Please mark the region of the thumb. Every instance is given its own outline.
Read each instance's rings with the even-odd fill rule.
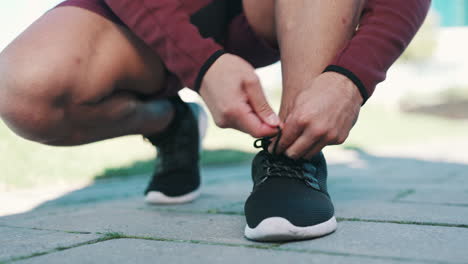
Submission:
[[[280,125],[280,120],[278,116],[274,112],[271,107],[268,103],[264,94],[262,87],[258,78],[255,74],[254,77],[244,80],[243,85],[244,90],[246,94],[250,105],[254,111],[264,123],[268,124],[269,126],[276,127]]]

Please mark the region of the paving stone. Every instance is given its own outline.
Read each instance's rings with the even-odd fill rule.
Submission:
[[[252,183],[246,180],[240,181],[231,179],[226,180],[222,183],[206,185],[202,186],[202,194],[196,201],[187,204],[166,206],[145,204],[142,193],[120,197],[114,194],[110,200],[92,198],[99,196],[99,192],[95,190],[78,190],[78,194],[72,193],[68,195],[47,203],[29,212],[17,215],[0,217],[0,224],[7,224],[17,219],[28,220],[33,220],[39,217],[51,217],[62,214],[74,212],[81,209],[92,210],[99,210],[109,208],[126,209],[136,209],[150,211],[156,211],[167,210],[171,211],[210,212],[216,212],[223,208],[229,207],[233,204],[241,202],[243,204],[250,192]],[[104,189],[104,196],[111,192],[105,189],[108,188],[111,190],[115,187],[113,183],[108,185],[102,184],[98,187],[91,187],[91,189]],[[125,185],[122,181],[119,185]],[[134,183],[135,179],[129,182]]]
[[[428,204],[404,203],[396,203],[372,201],[342,201],[339,203],[335,203],[336,213],[337,217],[368,219],[381,220],[402,221],[428,222],[432,223],[458,225],[468,225],[468,207],[461,207],[440,205]]]
[[[266,263],[270,264],[297,263],[322,263],[335,264],[339,263],[354,264],[381,263],[385,264],[402,263],[402,262],[383,259],[375,259],[362,257],[348,256],[335,256],[331,255],[281,251],[239,247],[172,242],[166,242],[130,239],[118,239],[80,247],[33,258],[18,262],[19,263],[28,263],[32,264],[37,263],[62,264],[66,258],[67,263],[133,263],[137,264],[156,263],[220,263],[231,264],[244,263]]]
[[[455,189],[453,188],[449,190],[445,189],[438,188],[434,189],[427,189],[421,190],[417,189],[412,193],[401,199],[398,201],[407,202],[422,203],[445,204],[455,205],[468,206],[468,188],[464,189]]]
[[[245,181],[226,181],[220,185],[221,183],[204,186],[201,190],[202,192],[200,197],[195,201],[191,203],[165,207],[149,205],[142,205],[141,208],[159,210],[162,208],[167,208],[171,210],[178,211],[216,212],[223,208],[225,208],[237,203],[244,203],[250,193],[252,186],[252,182],[243,180]]]
[[[120,179],[100,180],[93,184],[84,188],[70,193],[52,201],[48,201],[33,210],[21,215],[25,218],[34,218],[38,215],[54,215],[63,211],[74,211],[81,208],[98,208],[101,203],[105,206],[115,206],[119,208],[152,208],[152,206],[145,205],[144,201],[143,191],[149,179],[150,175],[143,175]],[[250,176],[245,175],[251,168],[242,164],[241,166],[231,166],[226,168],[216,167],[203,168],[203,178],[202,195],[196,202],[183,205],[175,206],[170,210],[193,211],[201,211],[199,212],[213,211],[239,201],[244,201],[250,192],[251,188]],[[0,223],[8,223],[11,216],[0,217]]]
[[[402,188],[399,186],[396,187],[381,185],[374,186],[374,185],[355,183],[351,184],[333,183],[329,185],[329,192],[334,202],[338,203],[342,201],[350,201],[354,200],[363,201],[392,201],[398,194],[402,192]]]
[[[116,200],[133,199],[131,198],[143,199],[143,193],[151,177],[150,173],[126,178],[106,179],[97,181],[93,184],[82,189],[75,191],[57,199],[43,204],[38,208],[55,207],[80,206],[90,204],[94,204]],[[211,185],[220,184],[225,185],[225,183],[233,182],[245,180],[246,182],[250,179],[248,175],[250,167],[243,165],[238,166],[218,167],[206,167],[202,168],[202,182],[204,188]]]
[[[410,158],[384,157],[374,156],[359,150],[359,158],[364,163],[357,167],[352,163],[336,164],[329,166],[329,170],[330,180],[335,177],[344,178],[348,177],[360,181],[374,181],[383,184],[417,185],[424,184],[441,184],[450,183],[450,181],[467,182],[466,172],[468,171],[468,165],[455,163],[433,161]]]
[[[95,232],[120,232],[127,235],[155,237],[182,240],[206,241],[211,243],[254,244],[243,237],[245,220],[242,215],[244,202],[251,190],[250,164],[230,166],[202,168],[203,184],[202,195],[196,202],[177,206],[152,206],[144,204],[142,192],[150,178],[150,174],[126,178],[99,180],[92,185],[49,202],[28,213],[0,218],[0,225],[13,225],[21,227],[93,232],[93,234],[73,234],[56,231],[37,230],[0,226],[0,261],[15,256],[22,256],[97,239]],[[279,249],[308,252],[275,251],[250,248],[175,242],[121,239],[83,246],[29,259],[25,263],[63,263],[65,259],[82,263],[140,263],[158,260],[176,263],[192,261],[202,263],[258,262],[277,263],[293,262],[306,263],[377,263],[412,262],[468,263],[468,254],[465,254],[468,228],[444,227],[437,226],[341,221],[336,234],[315,240],[284,244]],[[468,225],[468,193],[466,188],[468,165],[462,164],[393,157],[380,157],[358,151],[360,163],[332,164],[329,168],[329,180],[330,192],[335,203],[337,216],[345,219],[356,218],[367,220],[420,222],[459,225]],[[206,214],[201,212],[221,212],[238,215]]]
[[[7,225],[13,225],[20,219],[23,221],[30,221],[34,222],[35,219],[44,218],[48,218],[52,219],[58,215],[62,215],[71,214],[81,210],[93,210],[97,211],[110,208],[110,207],[120,209],[135,209],[139,207],[144,206],[143,196],[137,196],[139,197],[126,198],[114,199],[109,201],[101,200],[100,202],[90,203],[75,203],[77,204],[70,203],[66,205],[57,206],[51,205],[40,206],[28,212],[0,217],[0,224]]]
[[[280,248],[331,251],[343,253],[414,259],[427,263],[436,262],[463,263],[468,263],[467,245],[466,244],[468,237],[468,228],[463,228],[441,227],[413,225],[378,223],[346,222],[341,222],[337,231],[334,234],[315,240],[284,244]]]
[[[75,234],[55,231],[26,229],[22,228],[15,228],[0,226],[0,261],[5,261],[14,257],[27,256],[34,253],[50,251],[59,247],[66,247],[93,240],[98,238],[98,235],[94,234]]]
[[[60,198],[48,201],[35,208],[35,210],[47,208],[53,208],[58,207],[62,208],[71,207],[85,207],[89,205],[94,205],[99,203],[117,200],[134,199],[143,199],[143,193],[151,177],[150,173],[128,177],[104,179],[98,180],[92,184],[81,189],[68,193]],[[221,167],[202,167],[202,182],[205,187],[215,184],[224,184],[227,182],[243,181],[247,182],[251,180],[249,174],[250,169],[249,165],[242,164],[240,165],[233,165]]]
[[[466,166],[465,170],[461,171],[458,171],[453,173],[448,180],[439,182],[439,185],[443,186],[448,185],[454,187],[452,186],[457,186],[457,187],[461,186],[465,186],[465,188],[468,184],[468,176],[467,174],[468,170],[468,166]]]
[[[425,222],[438,224],[461,225],[468,225],[468,207],[461,207],[440,205],[426,204],[400,203],[383,202],[368,200],[352,200],[348,201],[339,201],[334,203],[335,207],[336,216],[340,218],[355,218],[368,220],[391,221]],[[231,206],[222,208],[218,211],[239,214],[243,214],[243,203],[238,203]]]
[[[107,202],[100,205],[93,205],[96,209],[109,207],[146,210],[153,211],[165,211],[198,212],[202,213],[211,212],[216,212],[223,208],[229,207],[234,204],[239,203],[243,203],[247,198],[250,193],[252,183],[249,181],[239,181],[227,180],[222,184],[218,183],[216,184],[206,185],[202,187],[200,197],[195,201],[190,203],[177,205],[153,205],[145,203],[142,196],[116,200]]]
[[[105,208],[102,206],[97,209],[82,209],[75,212],[72,212],[50,216],[46,215],[26,219],[20,216],[16,218],[9,218],[16,226],[25,227],[34,227],[46,229],[65,230],[74,230],[105,233],[108,232],[119,232],[129,235],[145,236],[192,240],[199,240],[215,242],[236,243],[253,243],[246,240],[243,236],[243,232],[245,225],[245,221],[244,216],[230,215],[198,214],[193,214],[177,212],[172,212],[118,208],[113,207]]]
[[[240,164],[236,165],[213,167],[203,167],[201,172],[202,174],[202,180],[203,184],[208,185],[219,183],[224,183],[227,181],[250,181],[250,177],[251,169],[250,164]]]

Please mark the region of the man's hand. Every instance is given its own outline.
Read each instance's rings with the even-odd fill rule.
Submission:
[[[204,77],[200,89],[200,94],[208,107],[217,125],[222,128],[233,128],[244,132],[258,138],[273,135],[277,132],[276,127],[281,124],[278,116],[274,113],[267,101],[263,92],[261,85],[253,67],[247,62],[237,56],[229,54],[224,54],[212,65]]]
[[[327,72],[320,75],[312,81],[310,85],[299,93],[294,102],[289,113],[286,116],[283,129],[283,133],[277,148],[278,153],[284,153],[288,156],[295,159],[302,158],[310,158],[327,145],[333,145],[342,144],[348,136],[351,129],[357,120],[361,105],[363,100],[356,86],[346,77],[340,74],[333,72]]]

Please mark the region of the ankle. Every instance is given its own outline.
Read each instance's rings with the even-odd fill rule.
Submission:
[[[145,131],[144,135],[158,135],[167,131],[176,118],[176,111],[174,105],[168,100],[157,100],[159,101],[149,102],[148,104],[147,111],[153,116],[155,120],[147,123],[149,126],[148,130]]]

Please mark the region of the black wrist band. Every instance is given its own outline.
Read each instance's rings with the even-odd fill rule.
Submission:
[[[349,79],[355,84],[359,91],[363,99],[363,102],[362,104],[363,106],[369,97],[368,93],[365,87],[361,81],[355,74],[348,70],[340,66],[334,65],[328,65],[323,72],[336,72],[341,74],[345,76]]]

